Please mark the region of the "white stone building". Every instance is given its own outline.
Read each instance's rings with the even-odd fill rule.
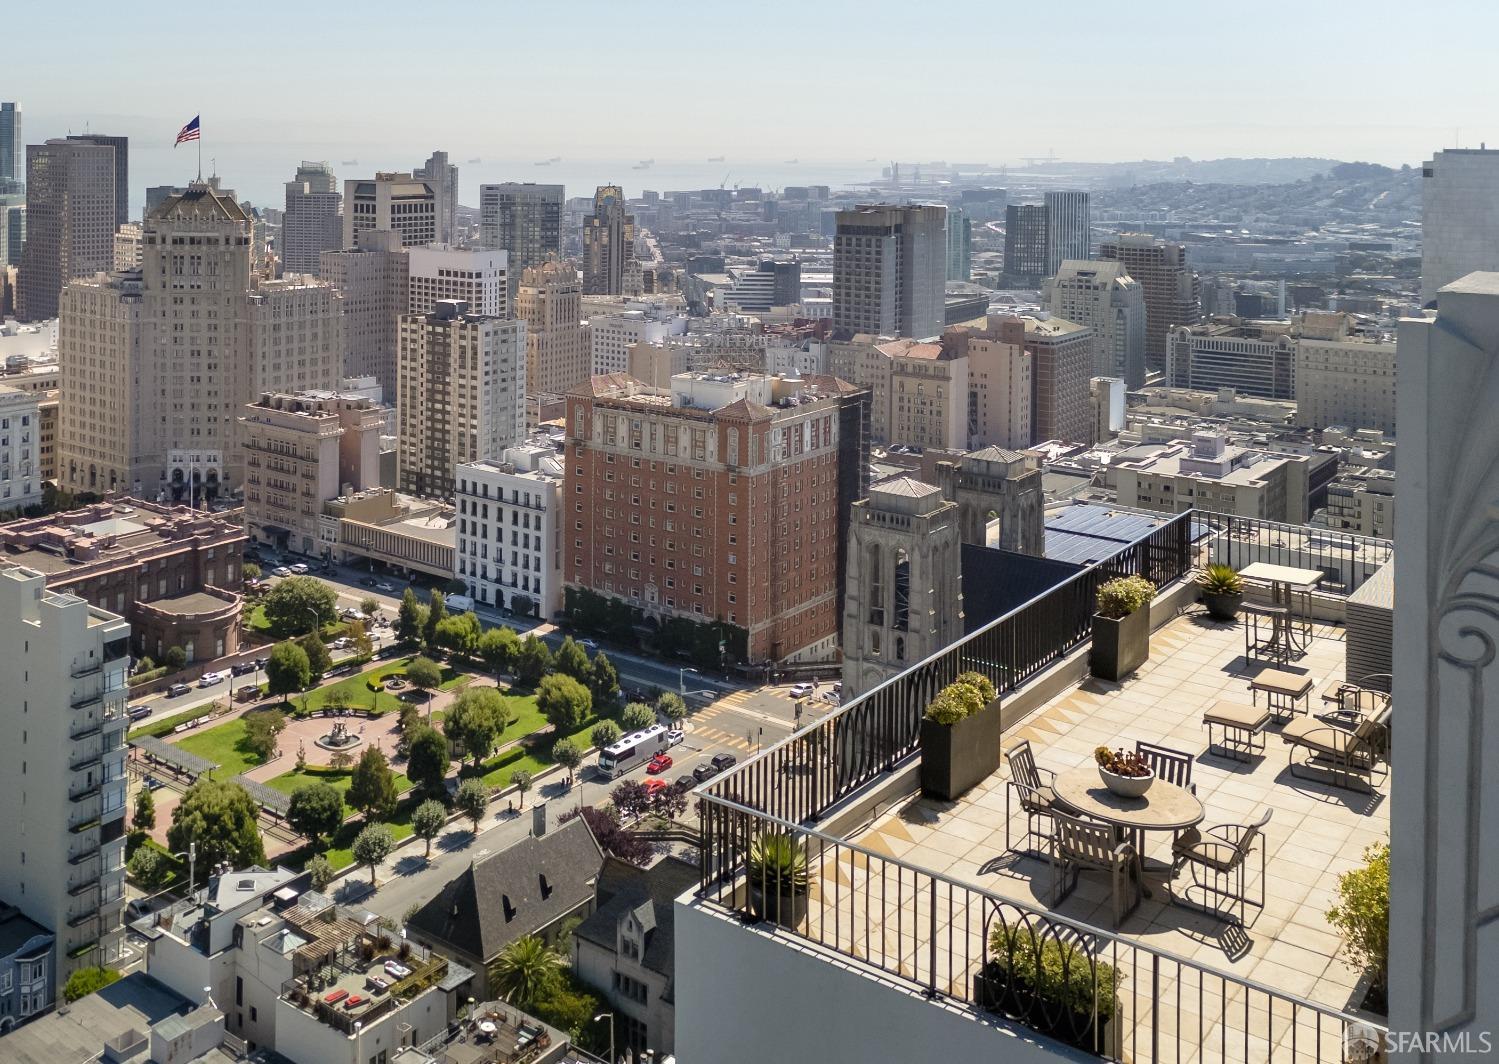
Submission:
[[[0,384],[0,512],[18,509],[39,502],[42,497],[41,420],[38,394]]]
[[[562,607],[562,551],[559,496],[563,473],[562,460],[550,444],[533,442],[507,448],[499,461],[488,460],[461,464],[457,471],[457,506],[459,518],[455,555],[455,578],[467,584],[468,594],[478,604],[511,609],[517,594],[530,600],[534,609],[525,612],[550,620]]]
[[[408,314],[428,314],[439,300],[461,300],[469,304],[472,313],[495,317],[506,317],[510,311],[507,275],[507,253],[501,250],[481,249],[460,249],[445,245],[408,246],[409,276]]]
[[[1123,262],[1067,259],[1046,285],[1045,299],[1052,314],[1093,329],[1093,375],[1124,378],[1129,388],[1140,388],[1144,384],[1146,320],[1144,287],[1129,276]]]

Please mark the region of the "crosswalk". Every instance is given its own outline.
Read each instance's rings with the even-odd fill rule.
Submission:
[[[691,738],[709,743],[725,746],[745,752],[749,752],[755,748],[755,744],[747,739],[742,733],[737,735],[730,732],[694,721],[693,727],[688,734]]]

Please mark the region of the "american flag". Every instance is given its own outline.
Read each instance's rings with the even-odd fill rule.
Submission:
[[[180,130],[174,143],[174,147],[188,141],[195,141],[200,139],[200,129],[199,116],[196,116]]]

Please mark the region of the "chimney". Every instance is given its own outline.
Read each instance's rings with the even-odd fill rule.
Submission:
[[[541,802],[533,806],[533,823],[532,834],[537,837],[544,837],[553,825],[554,819],[549,807],[550,802]]]

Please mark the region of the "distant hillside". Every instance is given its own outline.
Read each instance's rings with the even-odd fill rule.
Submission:
[[[1302,212],[1324,219],[1334,217],[1390,224],[1420,220],[1420,169],[1406,167],[1396,170],[1375,164],[1334,162],[1325,160],[1222,160],[1218,162],[1323,163],[1323,169],[1289,181],[1274,183],[1239,181],[1158,180],[1096,189],[1091,196],[1095,209],[1131,211],[1171,210],[1188,219],[1231,218],[1252,215],[1285,216]]]
[[[1343,165],[1339,160],[1323,158],[1234,158],[1202,160],[1179,157],[1170,161],[1149,160],[1105,165],[1101,167],[1106,183],[1117,184],[1129,182],[1139,184],[1174,181],[1234,184],[1286,184],[1324,174],[1333,168]]]

